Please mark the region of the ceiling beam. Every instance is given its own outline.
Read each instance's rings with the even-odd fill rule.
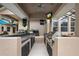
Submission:
[[[62,4],[60,8],[55,12],[57,13],[55,13],[53,18],[54,18],[58,19],[64,15],[69,11],[75,8],[75,3],[65,3],[67,4]]]
[[[16,15],[22,19],[23,18],[27,18],[28,20],[28,15],[20,8],[18,4],[12,3],[1,3],[1,4],[12,12]]]
[[[3,16],[13,19],[17,21],[20,19],[20,18],[15,15],[11,15],[5,14],[0,14]]]

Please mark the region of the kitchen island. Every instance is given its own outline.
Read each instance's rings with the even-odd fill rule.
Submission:
[[[7,35],[0,37],[0,55],[5,56],[27,56],[29,53],[35,41],[35,36],[31,34],[29,35]]]
[[[79,56],[79,37],[68,37],[70,36],[66,37],[53,37],[55,38],[51,37],[53,38],[48,38],[47,34],[45,34],[45,36],[44,41],[47,48],[47,49],[49,56]]]

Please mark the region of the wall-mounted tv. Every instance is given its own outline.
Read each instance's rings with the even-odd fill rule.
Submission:
[[[27,19],[22,19],[23,25],[25,28],[27,25]]]
[[[40,20],[40,25],[44,25],[45,24],[45,20]]]

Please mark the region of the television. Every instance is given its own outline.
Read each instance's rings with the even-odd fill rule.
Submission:
[[[23,25],[25,28],[27,25],[27,19],[22,19]]]
[[[40,20],[40,25],[44,25],[45,24],[45,20]]]

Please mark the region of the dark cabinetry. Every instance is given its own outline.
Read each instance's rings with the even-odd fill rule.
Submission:
[[[23,19],[22,22],[23,22],[23,26],[26,27],[27,25],[27,19]]]
[[[35,37],[32,37],[31,40],[31,49],[33,46],[35,41]]]
[[[22,56],[28,56],[29,52],[29,42],[22,47],[22,51],[20,52],[22,52]]]
[[[48,43],[47,44],[47,49],[49,56],[52,56],[52,49]]]
[[[33,33],[36,35],[34,36],[39,36],[39,30],[33,30]]]
[[[35,37],[33,36],[28,36],[24,38],[23,36],[24,41],[23,39],[22,43],[23,45],[21,49],[21,55],[24,56],[28,56],[30,51],[33,46],[35,41]]]

